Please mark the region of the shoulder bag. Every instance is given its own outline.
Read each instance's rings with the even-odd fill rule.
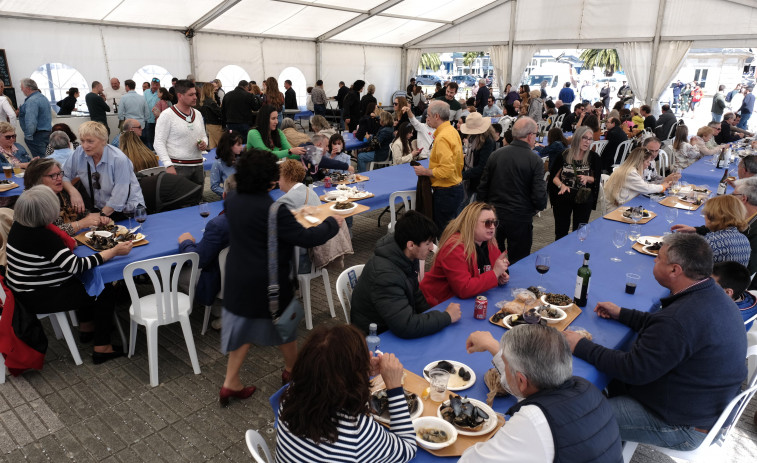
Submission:
[[[295,339],[297,329],[301,321],[304,317],[304,311],[303,307],[297,298],[293,297],[290,303],[282,310],[279,305],[280,288],[278,284],[278,250],[277,227],[277,213],[281,203],[275,202],[269,207],[268,230],[268,250],[269,284],[268,288],[269,308],[273,324],[279,335],[285,343],[290,342]]]

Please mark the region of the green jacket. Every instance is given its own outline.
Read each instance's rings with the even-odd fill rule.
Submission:
[[[281,146],[276,149],[272,149],[265,145],[263,141],[260,132],[256,129],[248,131],[246,149],[254,148],[271,152],[276,155],[280,159],[288,158],[295,159],[299,159],[298,155],[292,154],[288,151],[292,148],[287,139],[283,131],[277,129]]]

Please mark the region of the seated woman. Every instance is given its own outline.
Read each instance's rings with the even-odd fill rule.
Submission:
[[[16,300],[33,314],[46,314],[76,310],[79,318],[80,339],[81,343],[94,342],[93,364],[99,364],[124,355],[123,349],[112,347],[110,340],[114,308],[113,287],[109,284],[97,298],[88,295],[84,286],[75,275],[100,265],[116,256],[128,254],[132,247],[132,242],[122,242],[112,248],[87,257],[78,257],[71,252],[77,243],[52,224],[59,216],[60,210],[59,199],[51,189],[44,185],[37,185],[22,193],[15,205],[14,222],[7,237],[7,284],[13,290]]]
[[[224,183],[227,178],[235,173],[235,162],[237,157],[244,149],[244,142],[240,133],[230,131],[225,131],[218,142],[216,150],[216,159],[212,166],[210,174],[210,189],[220,197],[223,197],[224,189]]]
[[[52,148],[53,150],[52,154],[47,157],[53,159],[62,164],[73,154],[69,137],[65,132],[59,130],[51,133],[49,139],[49,143],[48,147]]]
[[[509,281],[507,254],[499,251],[495,238],[495,234],[498,222],[494,207],[482,202],[473,202],[464,208],[457,218],[448,224],[441,237],[439,248],[430,271],[426,273],[419,286],[430,306],[435,306],[454,296],[464,299],[470,298]]]
[[[329,463],[336,461],[403,463],[412,460],[416,453],[415,433],[411,421],[402,386],[403,366],[392,353],[373,357],[366,344],[364,334],[353,325],[340,325],[332,327],[318,326],[310,334],[300,350],[292,372],[292,381],[281,398],[275,460],[281,463],[302,461],[305,454],[310,463]],[[386,428],[371,417],[368,405],[370,401],[370,376],[380,374],[385,384],[389,402],[390,426]]]
[[[281,159],[287,158],[298,159],[300,155],[305,154],[305,149],[301,147],[292,147],[283,132],[278,129],[278,112],[272,105],[263,105],[258,112],[256,124],[256,128],[251,130],[248,134],[246,147],[248,150],[253,148],[271,152]]]
[[[17,135],[14,126],[7,122],[0,122],[0,165],[4,166],[9,165],[21,168],[26,168],[27,164],[31,161],[32,157],[21,144],[16,143]]]
[[[393,136],[393,117],[391,113],[386,112],[382,112],[380,118],[381,124],[381,128],[375,136],[378,143],[378,148],[374,151],[363,152],[358,154],[357,163],[357,172],[364,172],[367,168],[370,162],[375,162],[384,161],[390,156],[390,146]]]
[[[337,132],[331,125],[324,116],[316,115],[311,117],[309,125],[310,126],[310,130],[316,134],[322,134],[329,137]]]
[[[673,171],[679,171],[684,169],[692,164],[702,157],[699,151],[698,146],[701,142],[695,145],[688,142],[688,129],[686,125],[680,125],[676,128],[675,137],[673,143],[673,163],[672,167]]]
[[[394,165],[408,163],[417,157],[421,150],[420,148],[414,148],[412,138],[414,133],[413,126],[409,123],[403,123],[398,128],[397,135],[390,145],[391,154]]]
[[[715,130],[711,127],[707,126],[702,126],[697,132],[696,137],[692,137],[689,142],[698,149],[701,156],[711,156],[720,153],[720,147],[716,145],[712,148],[708,147],[709,142],[715,134]]]
[[[635,149],[629,154],[621,165],[616,168],[604,185],[605,199],[608,209],[612,209],[630,200],[640,194],[660,193],[669,188],[671,181],[667,180],[660,184],[649,183],[644,180],[642,174],[648,167],[655,155],[640,147]]]
[[[538,146],[536,149],[539,153],[541,157],[549,157],[548,165],[551,166],[554,160],[566,150],[568,143],[563,134],[562,130],[558,127],[555,127],[550,129],[547,136],[548,145],[540,148]]]
[[[372,103],[367,106],[366,111],[359,121],[357,131],[355,134],[356,139],[361,140],[371,139],[369,138],[375,135],[381,127],[380,120],[380,114],[384,111],[374,103]]]
[[[70,196],[74,210],[80,213],[86,210],[99,211],[101,215],[110,217],[115,221],[125,219],[124,210],[136,210],[137,205],[145,204],[140,185],[132,168],[132,164],[122,151],[108,144],[108,134],[105,126],[98,122],[89,121],[82,124],[79,129],[79,134],[82,144],[69,158],[63,166],[64,175],[63,186]],[[80,178],[78,186],[86,197],[71,183],[74,178]]]
[[[645,128],[644,122],[644,118],[641,116],[639,108],[635,107],[631,109],[631,120],[633,124],[633,127],[639,131],[643,131]]]
[[[76,136],[68,125],[64,123],[58,123],[53,125],[51,129],[51,133],[57,131],[61,131],[67,134],[69,139],[72,145],[72,149],[74,150],[79,147],[79,143]],[[53,155],[54,149],[49,143],[46,149],[45,155],[48,156]]]
[[[282,120],[281,129],[290,145],[293,146],[300,146],[311,141],[310,137],[306,134],[297,130],[293,119],[287,117]]]
[[[594,142],[595,141],[599,141],[601,138],[601,133],[599,121],[598,117],[593,113],[589,113],[584,117],[582,121],[581,126],[589,127],[591,129]]]
[[[410,108],[410,105],[406,97],[402,96],[398,96],[394,98],[393,106],[394,112],[394,128],[399,127],[400,124],[405,123],[409,123],[408,116],[406,112],[403,108]]]
[[[344,163],[350,167],[351,159],[349,154],[344,151],[345,147],[345,141],[341,134],[337,133],[330,137],[328,147],[328,153],[330,158],[335,161]],[[342,169],[330,169],[333,171],[341,173],[348,173],[349,169],[346,170]]]

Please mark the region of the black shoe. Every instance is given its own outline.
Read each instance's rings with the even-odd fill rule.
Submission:
[[[92,356],[93,364],[98,365],[113,359],[121,357],[125,355],[125,352],[119,347],[114,346],[113,349],[115,351],[107,353],[93,352]]]
[[[80,343],[85,344],[87,344],[93,341],[94,337],[94,332],[81,332],[80,330],[79,335],[79,339]]]

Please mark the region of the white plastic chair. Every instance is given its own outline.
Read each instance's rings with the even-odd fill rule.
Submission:
[[[670,167],[668,154],[666,150],[661,149],[658,154],[657,159],[655,163],[655,167],[658,174],[664,177],[666,172]]]
[[[541,133],[545,134],[549,129],[549,125],[551,124],[547,121],[538,121],[537,124],[538,130],[541,135]]]
[[[757,373],[753,373],[749,380],[746,389],[729,402],[699,447],[690,451],[680,451],[652,446],[648,446],[656,451],[677,459],[684,459],[690,461],[719,461],[714,454],[721,450],[731,430],[735,427],[744,411],[757,390]],[[630,462],[639,443],[627,441],[623,449],[623,458],[626,463]],[[757,346],[750,346],[747,351],[747,362],[757,358]],[[733,420],[727,420],[732,413]]]
[[[146,176],[153,176],[166,171],[166,167],[164,166],[158,166],[150,168],[144,169],[137,173]]]
[[[332,318],[336,317],[330,285],[330,279],[326,267],[318,271],[312,262],[310,273],[302,274],[298,273],[299,264],[300,248],[295,246],[294,251],[295,272],[297,276],[303,301],[305,315],[306,327],[309,331],[313,327],[312,320],[312,308],[310,288],[310,284],[311,280],[322,277],[328,304]]]
[[[191,267],[190,281],[196,281],[199,258],[198,253],[184,253],[134,262],[126,266],[123,271],[123,276],[127,286],[132,303],[129,309],[130,318],[129,357],[134,354],[138,324],[144,325],[146,329],[150,382],[153,387],[158,386],[158,326],[180,322],[185,339],[191,363],[195,374],[201,374],[189,318],[194,297],[194,285],[190,286],[188,295],[178,291],[179,274],[185,264],[190,263]],[[132,275],[138,271],[144,271],[153,283],[154,293],[140,298]]]
[[[607,213],[607,205],[605,197],[604,184],[609,179],[610,175],[606,174],[602,174],[601,177],[600,182],[597,202],[600,209],[601,214],[604,215]]]
[[[633,140],[627,140],[620,143],[617,148],[614,158],[614,163],[613,168],[618,166],[618,165],[622,164],[631,148]]]
[[[273,459],[267,444],[258,431],[252,429],[248,429],[245,434],[245,438],[249,451],[251,452],[252,456],[256,463],[272,463]],[[264,459],[261,454],[265,456]]]
[[[596,141],[592,142],[590,149],[594,151],[599,155],[601,155],[604,149],[608,142],[608,140],[598,140],[600,141]]]
[[[396,214],[396,206],[397,198],[401,199],[404,205],[405,211],[414,210],[416,203],[416,190],[402,190],[391,193],[389,198],[390,220],[388,227],[388,232],[392,233],[397,219]]]
[[[219,254],[218,259],[218,263],[220,268],[220,272],[221,284],[220,290],[216,296],[217,299],[223,299],[225,283],[225,264],[229,250],[229,247],[225,247]],[[208,326],[212,308],[212,304],[210,305],[206,305],[204,315],[203,321],[203,325],[201,331],[201,335],[205,335],[207,331]]]
[[[56,312],[58,313],[42,314],[38,314],[37,317],[41,320],[45,318],[49,318],[57,339],[65,338],[67,344],[76,365],[82,365],[82,360],[66,316],[66,312]]]
[[[389,153],[389,155],[387,159],[383,161],[372,161],[370,162],[368,170],[371,171],[375,169],[376,167],[385,166],[389,166],[393,165],[393,159],[391,153]]]
[[[561,128],[564,120],[565,114],[560,114],[556,119],[553,126]]]
[[[336,282],[336,289],[338,298],[344,312],[346,321],[349,325],[350,322],[351,298],[354,287],[352,283],[353,278],[356,284],[362,273],[365,264],[360,264],[348,268],[341,272]]]

